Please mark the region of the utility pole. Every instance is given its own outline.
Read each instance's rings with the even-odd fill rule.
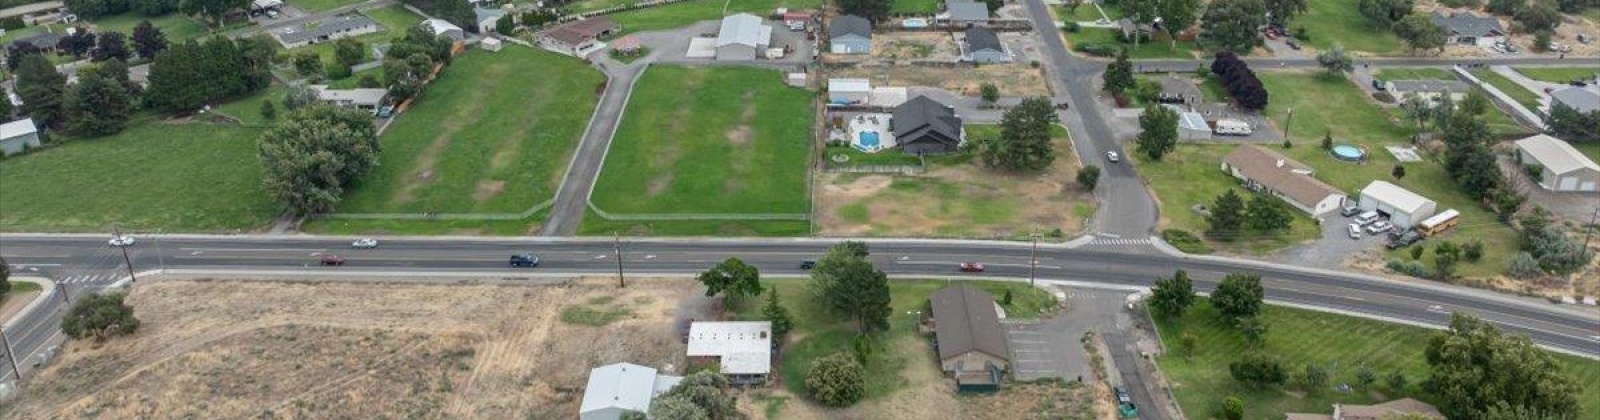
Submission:
[[[620,235],[614,231],[614,252],[617,264],[617,269],[619,285],[619,288],[625,288],[626,284],[624,275],[623,260],[622,254],[620,250]]]
[[[1030,252],[1029,277],[1030,286],[1035,285],[1035,277],[1037,262],[1037,254],[1038,236],[1036,232],[1035,234],[1030,235],[1032,242],[1032,246]]]
[[[1595,212],[1592,214],[1591,218],[1590,227],[1586,229],[1583,249],[1587,249],[1591,238],[1594,232],[1597,221],[1600,221],[1600,208],[1596,208]]]
[[[127,250],[127,245],[122,245],[117,247],[121,250],[124,259],[127,271],[130,276],[130,283],[137,281],[135,272]],[[123,236],[122,232],[121,232],[119,223],[114,223],[113,226],[114,234],[113,238],[122,238]]]
[[[1292,108],[1287,108],[1287,114],[1284,129],[1285,142],[1290,141],[1290,130],[1292,122],[1293,110]]]
[[[8,338],[5,334],[4,330],[0,328],[0,344],[2,344],[5,349],[7,359],[10,363],[13,370],[14,376],[17,381],[21,381],[23,379],[20,375],[20,369],[17,364],[16,359]]]

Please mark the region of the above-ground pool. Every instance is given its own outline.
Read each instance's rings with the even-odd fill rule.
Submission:
[[[858,139],[857,144],[858,148],[864,151],[874,151],[880,148],[880,144],[879,134],[875,132],[860,132],[858,135]]]
[[[1360,162],[1364,160],[1366,152],[1356,146],[1348,145],[1335,145],[1332,149],[1333,156],[1340,160]]]

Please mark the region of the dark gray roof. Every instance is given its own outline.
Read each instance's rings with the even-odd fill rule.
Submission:
[[[1431,14],[1431,21],[1457,36],[1472,37],[1481,37],[1496,34],[1504,34],[1505,30],[1497,19],[1492,16],[1479,16],[1469,12],[1461,12],[1448,15],[1436,11]]]
[[[987,21],[989,17],[989,11],[986,3],[966,0],[946,0],[945,5],[949,16],[949,20],[960,22],[980,22]]]
[[[892,113],[893,117],[891,125],[898,142],[903,143],[927,137],[928,134],[936,134],[936,138],[947,139],[952,142],[959,142],[962,122],[955,114],[952,108],[924,96],[919,95],[895,108]]]
[[[367,26],[376,25],[375,21],[362,14],[351,14],[338,16],[316,22],[311,22],[298,26],[292,27],[288,30],[279,34],[279,38],[286,44],[295,43],[307,40],[311,40]]]
[[[65,35],[51,32],[45,32],[37,34],[15,39],[12,43],[19,42],[27,43],[41,49],[54,48]]]
[[[1600,110],[1600,93],[1583,88],[1574,87],[1564,89],[1556,90],[1551,93],[1551,97],[1556,101],[1582,113],[1588,113]]]
[[[844,15],[833,19],[829,24],[829,37],[838,37],[851,34],[858,35],[870,39],[871,37],[871,22],[865,18],[853,15]]]
[[[1004,51],[1000,41],[996,32],[990,29],[981,27],[974,27],[966,30],[966,42],[970,52],[983,51],[983,50]]]
[[[995,309],[993,296],[970,285],[960,284],[944,288],[929,295],[930,307],[934,320],[939,358],[943,360],[973,351],[981,352],[1008,361],[1007,343]]]

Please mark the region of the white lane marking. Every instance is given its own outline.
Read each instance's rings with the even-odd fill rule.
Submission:
[[[592,259],[599,260],[607,259],[608,255],[602,254],[601,255],[597,255]]]
[[[1101,232],[1100,232],[1095,235],[1099,236],[1103,236],[1113,238],[1121,238],[1121,236],[1117,234]]]
[[[654,254],[648,254],[643,257],[647,260],[654,259],[656,258],[656,255]]]
[[[324,251],[328,248],[178,248],[182,251],[203,251],[226,252],[309,252]]]
[[[1010,340],[1014,343],[1040,344],[1047,343],[1047,341],[1039,340]]]

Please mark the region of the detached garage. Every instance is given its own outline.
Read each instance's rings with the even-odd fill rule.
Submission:
[[[1409,228],[1433,215],[1436,211],[1437,206],[1435,202],[1389,182],[1378,180],[1371,183],[1360,191],[1359,207],[1364,211],[1375,211],[1388,217],[1391,223],[1402,228]]]
[[[1515,141],[1518,162],[1523,165],[1539,168],[1540,175],[1536,181],[1544,189],[1560,192],[1591,192],[1600,191],[1600,166],[1578,151],[1566,142],[1548,135],[1541,134]]]

